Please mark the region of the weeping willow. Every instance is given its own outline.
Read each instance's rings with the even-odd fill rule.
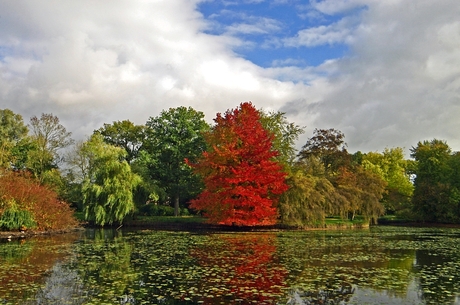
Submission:
[[[93,135],[82,147],[84,154],[88,159],[89,168],[86,176],[83,181],[82,187],[84,208],[85,216],[86,220],[101,226],[108,225],[115,223],[121,223],[126,216],[134,210],[134,204],[132,191],[141,181],[140,177],[132,172],[130,166],[125,160],[126,151],[124,149],[105,143],[100,135]]]

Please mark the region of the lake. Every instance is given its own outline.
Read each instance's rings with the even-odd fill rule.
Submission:
[[[88,229],[82,232],[21,240],[0,241],[0,304],[300,304],[460,304],[460,229],[377,226],[369,229],[332,231],[296,231],[232,233],[227,232],[201,233],[146,230],[126,231]]]

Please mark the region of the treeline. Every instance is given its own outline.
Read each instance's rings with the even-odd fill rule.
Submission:
[[[20,115],[6,109],[0,111],[0,227],[5,229],[20,228],[34,228],[47,229],[76,225],[71,216],[73,210],[81,211],[89,222],[100,225],[120,224],[128,216],[137,214],[156,215],[182,215],[201,213],[214,222],[233,225],[252,225],[278,223],[302,227],[322,225],[328,216],[335,216],[352,220],[358,217],[366,222],[376,222],[378,217],[388,213],[412,220],[440,222],[460,222],[460,158],[458,153],[453,153],[445,142],[436,140],[421,142],[411,150],[413,159],[405,159],[402,148],[386,149],[382,152],[348,153],[344,133],[334,129],[316,129],[299,152],[294,148],[303,128],[288,121],[283,113],[258,110],[250,103],[242,103],[236,108],[217,115],[212,125],[204,121],[204,114],[189,107],[180,107],[163,110],[157,117],[150,117],[144,125],[136,125],[128,120],[107,123],[93,133],[87,140],[75,143],[57,117],[49,114],[31,118],[27,126]],[[30,184],[27,197],[14,184],[21,185]],[[61,215],[57,223],[50,220],[57,215]],[[42,208],[48,204],[54,208]]]

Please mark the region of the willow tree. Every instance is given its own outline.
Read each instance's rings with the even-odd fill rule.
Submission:
[[[333,214],[336,210],[334,205],[336,201],[340,199],[333,185],[322,175],[315,173],[311,165],[322,169],[322,165],[314,159],[307,163],[299,163],[294,169],[287,179],[287,183],[290,189],[281,196],[279,206],[280,220],[282,224],[299,227],[314,226],[321,226],[325,221],[326,216]]]
[[[89,140],[82,145],[81,153],[88,161],[88,166],[86,174],[82,184],[83,201],[85,216],[86,220],[102,226],[107,224],[111,225],[115,222],[122,223],[123,219],[130,213],[134,211],[133,190],[141,181],[140,177],[132,172],[130,166],[125,159],[126,155],[126,151],[122,148],[113,146],[104,142],[103,137],[97,134],[92,136]]]

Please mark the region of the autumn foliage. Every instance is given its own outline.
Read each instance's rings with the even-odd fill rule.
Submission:
[[[261,126],[259,113],[250,102],[240,104],[239,108],[227,112],[223,115],[219,113],[215,119],[215,125],[211,131],[205,135],[208,149],[197,163],[192,164],[188,162],[204,179],[205,189],[196,199],[191,201],[191,207],[197,210],[202,210],[208,218],[209,222],[227,225],[247,226],[275,224],[277,217],[277,205],[279,195],[286,191],[288,187],[285,182],[286,175],[279,163],[273,159],[278,153],[272,149],[273,136]]]
[[[33,228],[24,228],[22,229],[47,230],[61,230],[74,227],[78,225],[73,215],[73,211],[68,204],[58,199],[56,192],[46,186],[40,184],[34,179],[23,173],[5,172],[0,175],[0,217],[7,211],[25,211],[30,214],[34,223]]]

